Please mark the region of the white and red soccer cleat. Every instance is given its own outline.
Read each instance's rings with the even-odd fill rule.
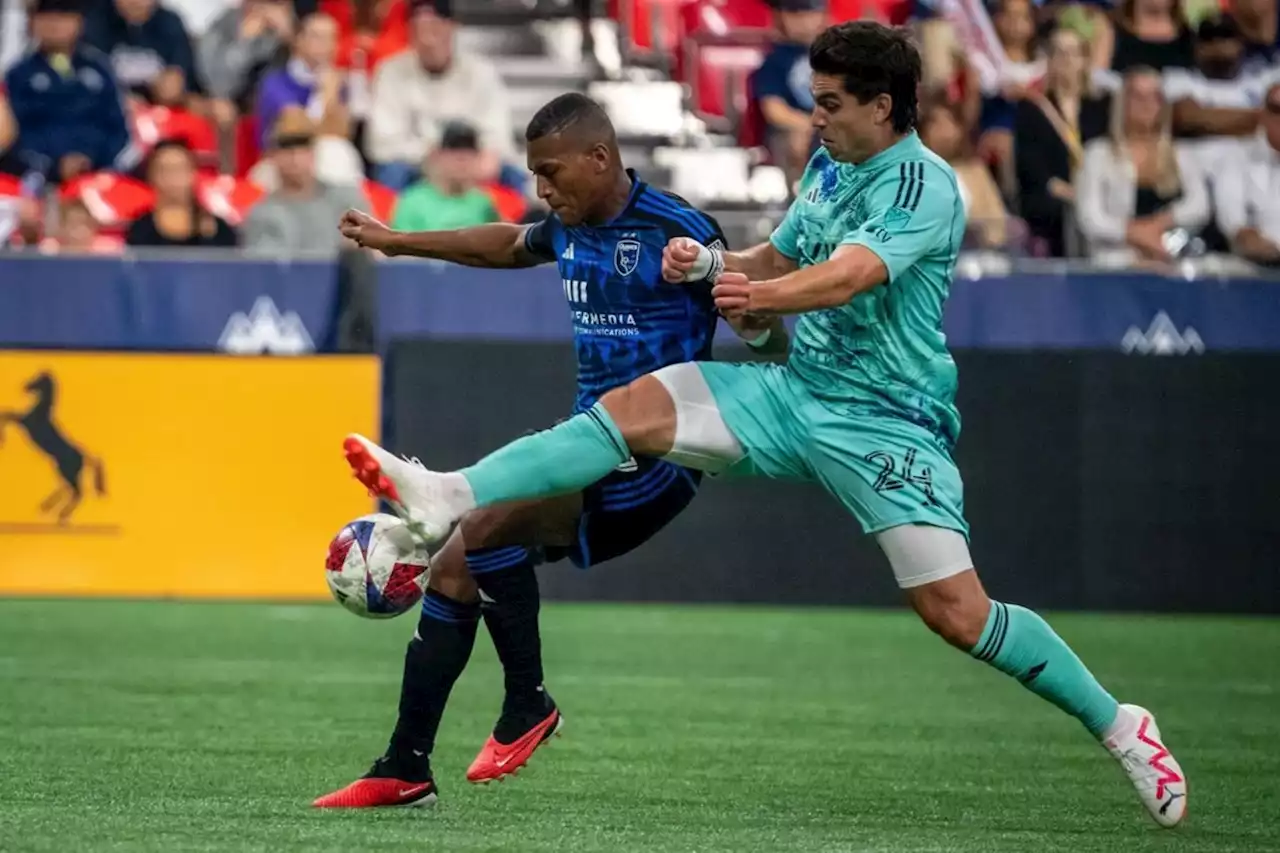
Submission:
[[[407,460],[398,457],[361,435],[353,434],[344,440],[344,454],[355,476],[368,490],[370,495],[387,502],[406,525],[413,536],[427,546],[433,546],[446,539],[461,512],[453,511],[458,497],[456,484],[452,489],[448,478],[463,479],[458,475],[446,475],[428,470],[415,460]]]
[[[1176,826],[1186,813],[1188,788],[1186,777],[1177,761],[1163,742],[1153,715],[1142,707],[1124,704],[1120,706],[1120,715],[1110,734],[1103,742],[1108,751],[1119,761],[1131,780],[1141,800],[1157,823],[1165,827]]]

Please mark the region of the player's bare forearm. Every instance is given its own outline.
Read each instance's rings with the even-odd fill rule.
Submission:
[[[862,246],[851,245],[840,248],[828,261],[798,270],[777,278],[753,283],[749,290],[748,313],[767,316],[791,315],[837,307],[846,304],[860,293],[870,290],[887,280],[888,274],[885,265],[874,253]]]
[[[739,252],[724,252],[725,271],[745,274],[752,281],[761,281],[780,277],[799,268],[796,261],[783,255],[771,242],[766,242]]]
[[[496,223],[455,230],[424,232],[393,232],[384,251],[388,256],[413,256],[447,261],[467,266],[490,268],[521,268],[534,266],[544,261],[527,250],[525,243],[525,226],[503,223]]]

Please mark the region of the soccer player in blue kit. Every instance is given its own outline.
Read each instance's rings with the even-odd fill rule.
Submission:
[[[820,484],[878,541],[907,600],[925,624],[952,645],[989,665],[1078,720],[1121,765],[1151,816],[1163,827],[1179,824],[1187,807],[1188,783],[1148,709],[1117,702],[1044,619],[1026,608],[989,599],[970,556],[960,474],[950,454],[959,432],[955,368],[942,331],[942,312],[966,226],[964,208],[951,167],[923,146],[915,131],[921,56],[904,31],[859,21],[830,28],[810,48],[815,125],[824,144],[808,166],[795,201],[768,243],[731,253],[678,237],[666,251],[664,277],[693,282],[711,276],[716,307],[731,318],[800,315],[786,364],[675,363],[604,395],[591,409],[545,431],[521,438],[462,471],[440,473],[405,464],[366,439],[351,435],[343,445],[358,478],[390,501],[424,542],[442,540],[457,520],[478,507],[573,491],[633,455],[659,458],[713,473],[807,480]],[[751,529],[768,537],[767,513]]]
[[[471,655],[479,619],[484,619],[505,672],[506,697],[496,728],[467,772],[470,782],[487,782],[515,772],[564,723],[558,708],[544,688],[538,623],[539,595],[535,564],[567,557],[582,568],[601,563],[636,548],[677,516],[695,496],[702,473],[671,462],[628,455],[592,483],[566,494],[484,508],[468,515],[434,559],[417,629],[406,651],[398,720],[386,752],[363,778],[314,802],[319,808],[424,805],[435,801],[437,792],[429,760],[448,695]],[[726,248],[718,223],[679,198],[649,186],[623,168],[612,123],[602,108],[584,96],[570,93],[550,101],[531,121],[526,132],[529,166],[552,213],[534,226],[495,224],[453,231],[407,234],[393,231],[364,213],[349,210],[339,227],[344,235],[363,246],[391,255],[413,255],[481,267],[518,268],[556,262],[571,311],[578,362],[578,389],[573,413],[590,413],[602,394],[664,366],[709,358],[718,317],[711,295],[712,272],[693,283],[668,283],[660,276],[664,249],[673,240],[684,239],[717,252]],[[746,339],[754,337],[762,352],[785,351],[786,328],[773,321],[735,326]]]

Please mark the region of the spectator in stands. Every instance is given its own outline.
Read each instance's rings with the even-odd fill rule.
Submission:
[[[1001,0],[991,18],[999,41],[999,52],[991,60],[979,53],[970,58],[978,75],[982,98],[979,126],[981,135],[978,148],[979,156],[996,165],[1006,191],[1013,192],[1013,131],[1017,105],[1026,95],[1030,87],[1044,77],[1045,61],[1037,56],[1036,27],[1031,0]]]
[[[303,109],[293,106],[282,113],[272,135],[270,156],[276,165],[280,187],[252,208],[244,224],[245,246],[251,250],[286,255],[336,253],[345,243],[336,226],[346,209],[366,207],[366,203],[358,190],[349,186],[330,186],[317,179],[314,153],[315,125]]]
[[[258,96],[257,113],[260,138],[263,149],[267,147],[274,127],[283,109],[291,105],[304,107],[314,121],[347,121],[343,73],[334,64],[337,34],[336,24],[329,16],[317,13],[301,22],[291,57],[286,66],[269,73],[263,79]]]
[[[135,95],[156,105],[175,106],[188,103],[189,95],[202,93],[203,87],[197,72],[191,41],[180,16],[153,0],[99,0],[87,15],[85,23],[85,41],[108,55],[121,86]]]
[[[1201,22],[1197,30],[1195,49],[1196,69],[1168,69],[1164,75],[1164,95],[1173,105],[1173,132],[1196,157],[1212,191],[1216,191],[1217,176],[1229,165],[1226,161],[1240,156],[1241,139],[1254,133],[1259,125],[1261,103],[1268,83],[1274,78],[1274,70],[1255,65],[1246,70],[1243,66],[1244,45],[1238,26],[1230,15],[1221,15]],[[1204,235],[1210,249],[1217,252],[1230,251],[1225,237],[1212,225]]]
[[[382,61],[401,52],[409,47],[409,0],[321,0],[319,10],[333,17],[339,25],[339,37],[337,63],[339,67],[356,71],[374,71]]]
[[[122,248],[121,240],[102,235],[98,224],[81,199],[64,200],[60,206],[57,233],[40,241],[39,250],[44,254],[118,254]]]
[[[1238,156],[1225,160],[1220,178],[1215,185],[1217,203],[1217,227],[1228,239],[1234,252],[1242,257],[1255,263],[1271,266],[1280,264],[1280,195],[1272,188],[1280,186],[1280,84],[1273,84],[1265,92],[1262,111],[1261,128],[1256,136],[1240,147]]]
[[[397,203],[393,224],[396,229],[408,231],[427,231],[463,228],[498,221],[499,217],[491,199],[477,184],[480,156],[477,133],[473,127],[459,122],[446,125],[440,146],[428,156],[425,180],[416,183],[406,190]]]
[[[0,87],[0,172],[8,173],[12,171],[9,164],[13,162],[11,149],[17,138],[17,125],[10,106],[9,101],[4,92],[4,87]],[[20,165],[17,171],[21,171]]]
[[[1280,65],[1280,12],[1277,8],[1276,0],[1234,0],[1230,7],[1242,33],[1244,45],[1244,64],[1248,70],[1265,70]]]
[[[1102,81],[1110,89],[1117,88],[1124,73],[1133,68],[1150,68],[1160,72],[1168,68],[1185,68],[1194,66],[1193,37],[1180,0],[1121,0],[1113,23],[1101,27],[1094,40],[1094,62],[1096,68],[1113,72],[1102,76]]]
[[[514,162],[514,133],[507,89],[496,68],[486,60],[457,48],[451,0],[411,0],[411,49],[384,61],[375,75],[366,141],[369,156],[377,168],[375,176],[381,183],[400,191],[417,179],[426,153],[438,145],[444,125],[455,120],[472,122],[479,131],[482,150],[480,181],[489,182],[502,176],[503,166]],[[523,173],[510,168],[507,181],[523,181]]]
[[[214,118],[224,128],[233,125],[240,113],[250,108],[260,80],[269,64],[276,60],[294,40],[294,20],[291,4],[285,0],[244,0],[243,6],[227,8],[210,26],[198,44],[199,65],[211,98]]]
[[[360,155],[349,136],[349,124],[342,114],[329,112],[315,126],[315,139],[312,147],[316,176],[320,182],[329,186],[359,187],[364,181],[364,165]],[[277,159],[269,156],[259,161],[249,172],[248,180],[269,193],[281,188],[281,180]],[[284,121],[286,116],[299,112],[306,116],[305,108],[297,106],[285,107],[277,121],[277,125]]]
[[[167,7],[181,16],[188,33],[194,41],[199,42],[225,12],[252,0],[164,0]],[[319,0],[283,0],[290,9],[294,20],[300,20],[318,11]]]
[[[1259,107],[1273,70],[1242,70],[1244,47],[1239,29],[1231,15],[1204,20],[1198,28],[1195,46],[1196,67],[1192,69],[1170,68],[1164,75],[1165,95],[1173,105],[1173,124],[1175,135],[1197,138],[1195,149],[1208,169],[1214,170],[1221,157],[1230,155],[1236,149],[1230,138],[1250,135],[1258,129]]]
[[[809,46],[828,24],[826,0],[772,0],[778,35],[752,79],[753,95],[769,128],[769,144],[776,161],[783,164],[791,183],[799,178],[816,144],[816,135],[810,119],[814,104],[810,86]]]
[[[955,172],[960,192],[968,218],[969,233],[982,248],[995,249],[1006,247],[1008,212],[989,167],[975,155],[957,108],[940,97],[925,104],[921,112],[920,135],[925,145],[949,163]]]
[[[105,57],[80,42],[82,19],[80,11],[81,0],[37,0],[30,23],[36,49],[11,68],[4,79],[16,128],[15,163],[24,171],[35,171],[57,180],[68,180],[87,172],[110,167],[131,168],[136,159],[117,86]]]
[[[1091,259],[1106,266],[1166,262],[1172,258],[1169,245],[1199,231],[1210,219],[1210,203],[1204,177],[1192,154],[1172,140],[1170,109],[1162,93],[1160,75],[1153,69],[1132,69],[1125,75],[1121,90],[1114,98],[1109,136],[1088,143],[1077,181],[1079,225],[1087,241]]]
[[[1110,100],[1093,89],[1086,44],[1074,29],[1057,29],[1049,36],[1046,71],[1042,91],[1032,90],[1017,106],[1014,125],[1016,181],[1019,189],[1020,213],[1040,247],[1036,253],[1060,258],[1067,253],[1066,229],[1072,225],[1071,209],[1075,202],[1075,191],[1072,181],[1083,160],[1084,146],[1107,132],[1110,115]]]
[[[237,244],[237,235],[230,225],[201,206],[196,195],[196,167],[194,154],[185,144],[165,139],[154,148],[148,159],[146,173],[156,198],[154,207],[131,224],[126,232],[126,244],[135,247],[231,247]]]

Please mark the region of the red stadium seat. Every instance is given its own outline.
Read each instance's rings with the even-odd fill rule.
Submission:
[[[258,119],[254,114],[242,116],[235,127],[235,173],[237,177],[245,177],[260,158],[261,154],[258,141],[259,135]]]
[[[107,172],[99,172],[69,181],[61,187],[60,195],[63,200],[79,199],[92,216],[108,232],[115,230],[121,231],[133,220],[153,207],[155,198],[153,190],[145,183],[131,177]]]
[[[203,167],[217,167],[219,152],[217,131],[212,123],[201,117],[184,110],[158,106],[144,105],[133,112],[134,141],[145,155],[161,140],[177,139],[189,146],[196,155],[198,163]]]
[[[204,176],[198,179],[196,192],[199,202],[205,209],[236,227],[240,225],[249,212],[266,194],[262,188],[248,180],[229,175]]]
[[[524,195],[517,190],[497,184],[492,184],[484,187],[501,219],[506,222],[520,222],[527,211],[528,205]]]
[[[701,33],[709,33],[715,35],[728,35],[739,29],[771,29],[773,25],[772,11],[764,0],[687,0],[681,10],[681,19],[683,26],[683,35],[695,35]]]
[[[680,7],[683,0],[618,0],[617,19],[622,27],[626,52],[644,54],[655,52],[661,44],[669,53],[675,49],[680,28]]]
[[[771,163],[771,154],[768,144],[768,125],[758,100],[754,94],[754,76],[748,80],[747,89],[747,107],[742,115],[738,128],[737,140],[739,145],[744,148],[760,148],[764,153],[764,162]]]
[[[735,122],[748,111],[749,103],[749,79],[763,61],[767,49],[768,31],[752,31],[741,31],[729,37],[700,36],[688,42],[689,58],[695,77],[693,81],[694,109],[701,117],[726,118]]]
[[[384,222],[392,221],[397,201],[397,194],[391,189],[372,180],[365,180],[362,189],[370,204],[372,215]]]

